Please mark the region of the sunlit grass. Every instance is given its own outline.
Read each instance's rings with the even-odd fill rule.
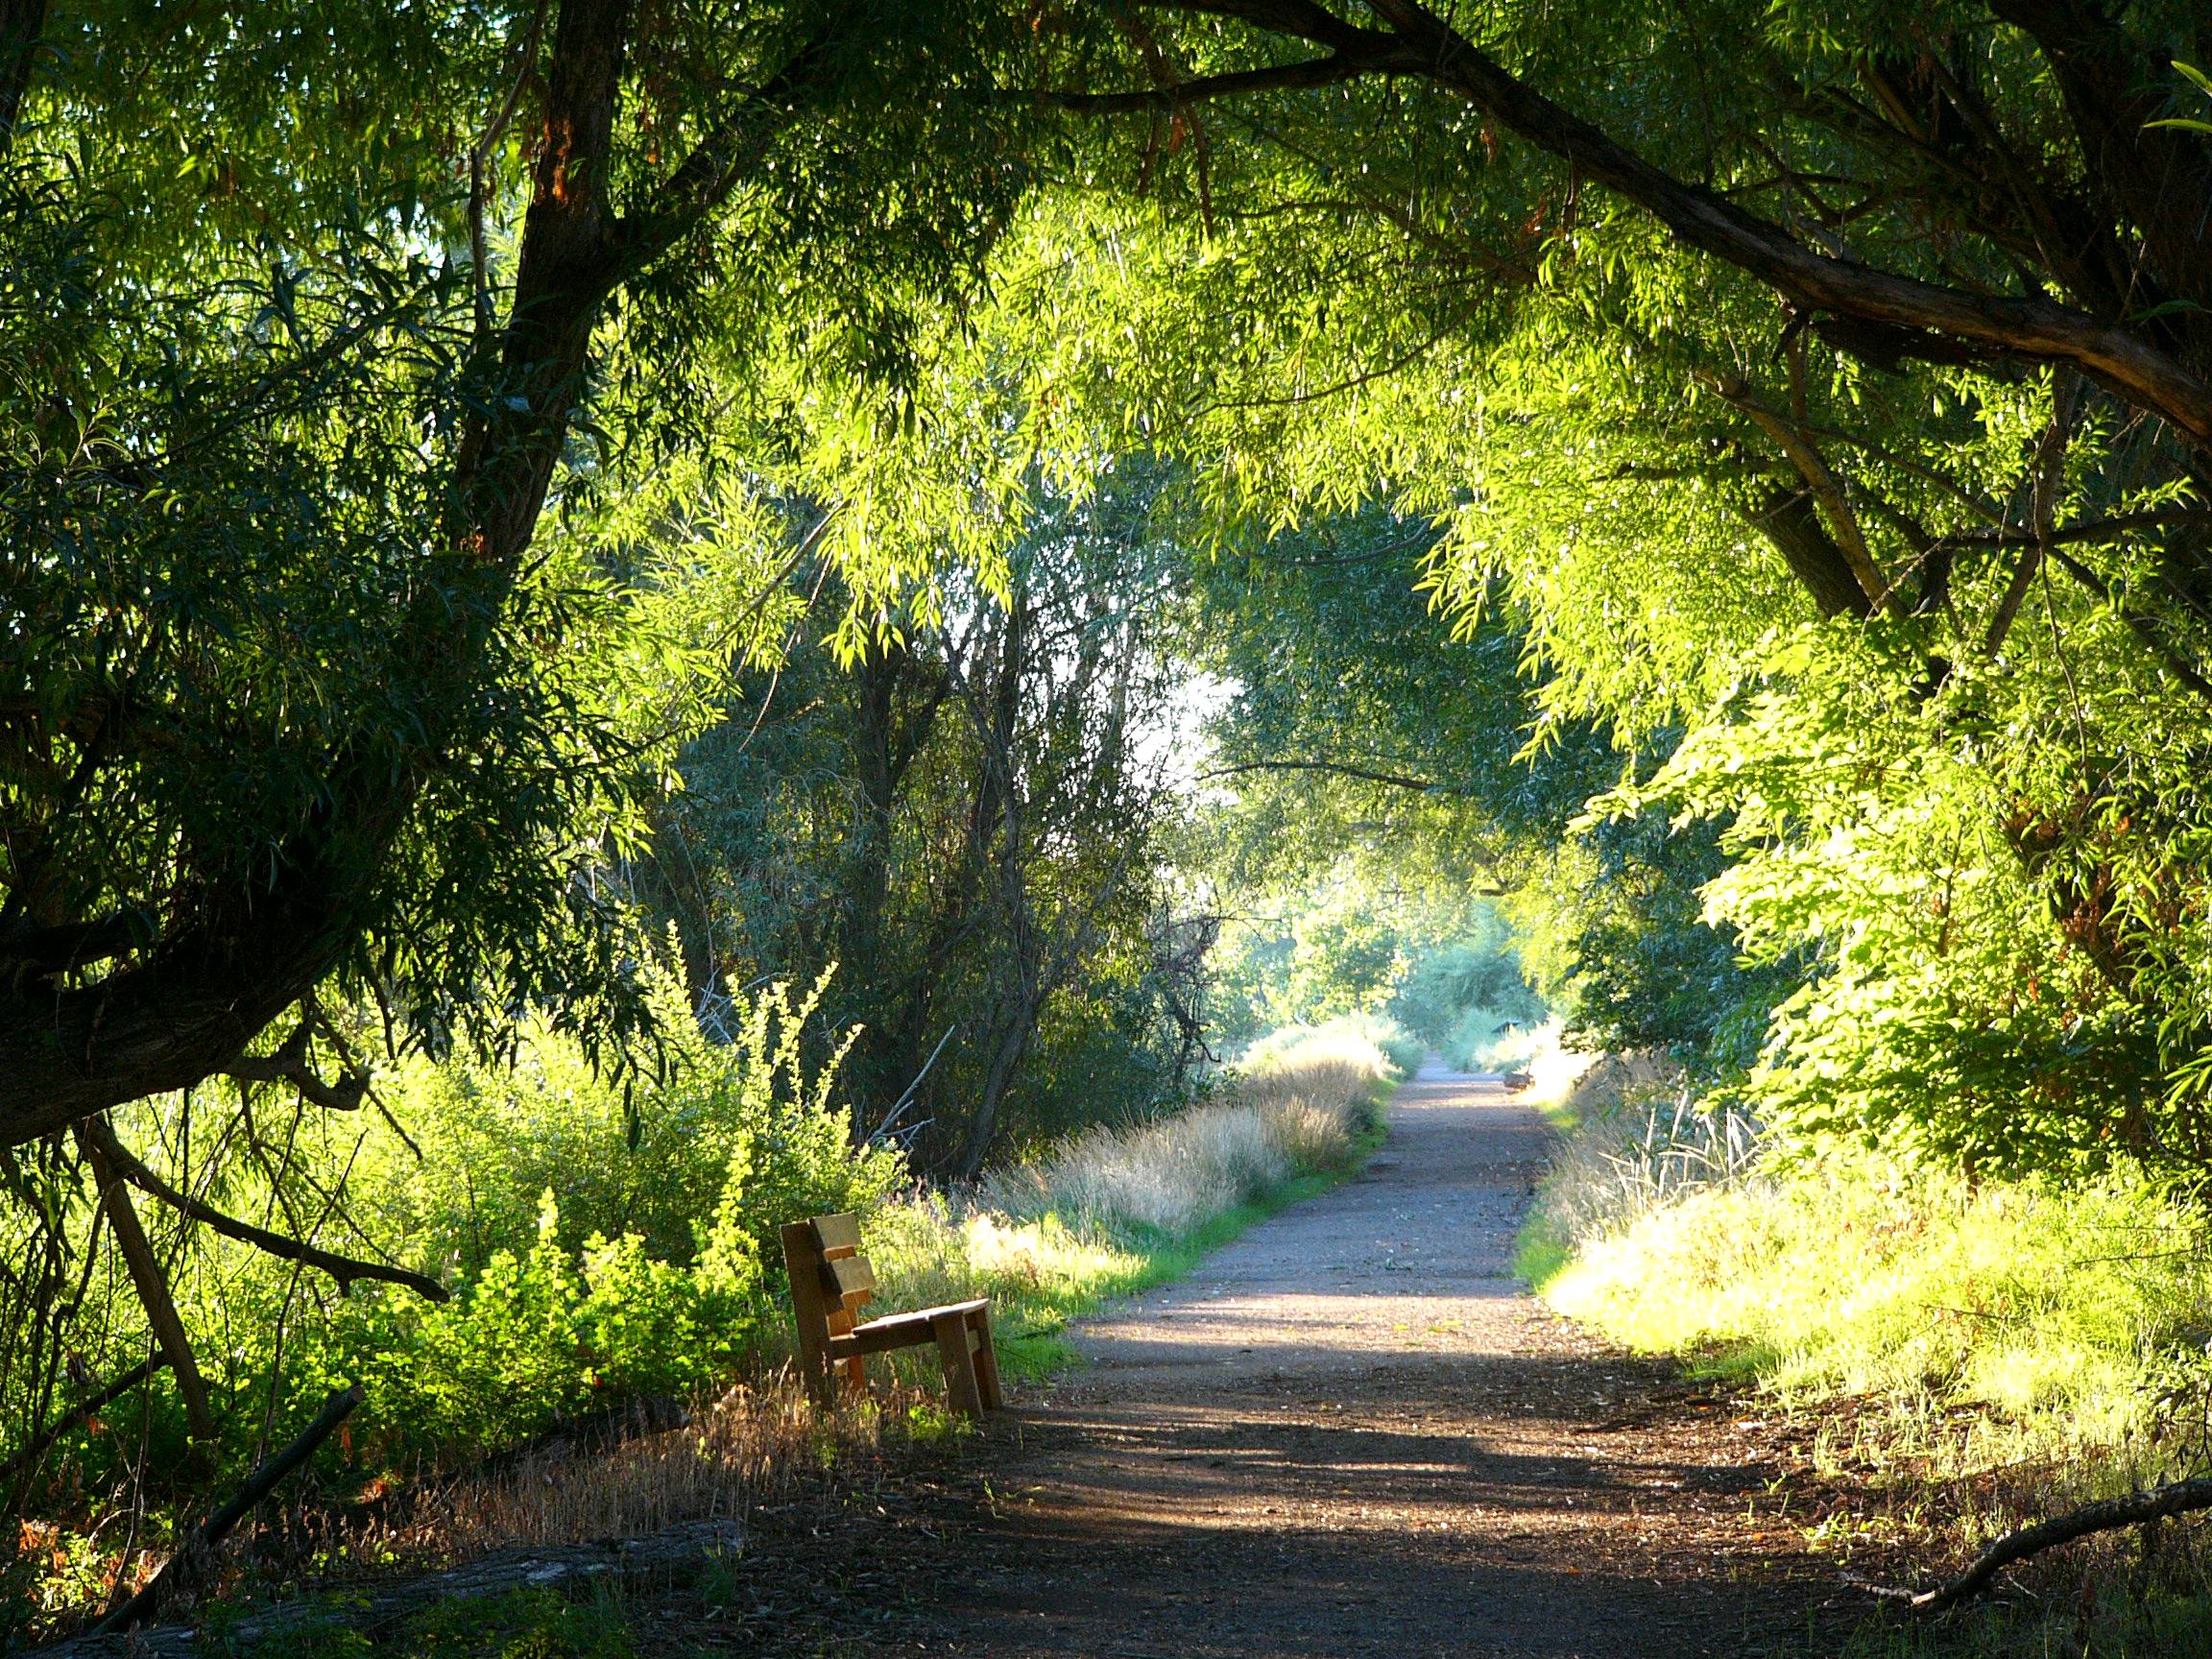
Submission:
[[[1788,1395],[1915,1393],[1988,1407],[2040,1437],[2108,1446],[2144,1421],[2146,1366],[2202,1352],[2212,1293],[2195,1217],[2149,1186],[2118,1176],[2061,1189],[2041,1183],[1974,1189],[1957,1181],[1837,1162],[1784,1179],[1756,1178],[1694,1192],[1580,1246],[1548,1274],[1544,1293],[1554,1305],[1641,1350],[1697,1355],[1709,1369],[1759,1379]]]
[[[929,1192],[879,1209],[864,1224],[885,1310],[989,1296],[1002,1366],[1011,1377],[1040,1377],[1070,1362],[1059,1334],[1068,1322],[1115,1300],[1177,1277],[1257,1220],[1324,1189],[1355,1166],[1381,1139],[1380,1106],[1394,1070],[1372,1043],[1356,1049],[1332,1037],[1301,1046],[1282,1045],[1260,1066],[1235,1073],[1213,1100],[1163,1119],[1120,1129],[1097,1128],[988,1180],[962,1202]],[[929,1358],[907,1356],[892,1365],[920,1379]]]
[[[1833,1518],[1805,1534],[1811,1546],[1848,1557],[1869,1542],[1908,1547],[1920,1572],[1952,1570],[1993,1535],[2075,1503],[2212,1467],[2212,1261],[2201,1213],[2182,1195],[2126,1171],[1979,1184],[1849,1149],[1785,1163],[1740,1153],[1725,1115],[1704,1110],[1665,1069],[1610,1061],[1587,1073],[1553,1118],[1565,1131],[1520,1244],[1518,1268],[1552,1305],[1637,1351],[1677,1356],[1695,1372],[1751,1384],[1807,1415],[1815,1465],[1867,1494],[1866,1535],[1836,1533]],[[2077,1599],[2093,1652],[2212,1651],[2212,1639],[2181,1650],[2156,1645],[2172,1621],[2202,1618],[2193,1543],[2131,1576],[2128,1597]],[[1969,1622],[1939,1644],[1874,1629],[1853,1652],[2035,1651],[2056,1627],[2010,1613]],[[2135,1546],[2104,1540],[2031,1566],[2026,1576],[2049,1589],[2098,1577]],[[2085,1651],[2071,1636],[2051,1651]]]

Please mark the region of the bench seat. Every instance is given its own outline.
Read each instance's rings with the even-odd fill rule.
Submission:
[[[936,1321],[946,1316],[971,1317],[987,1310],[987,1299],[976,1299],[926,1309],[886,1315],[856,1325],[850,1334],[830,1335],[829,1342],[830,1353],[836,1358],[890,1351],[932,1340]]]

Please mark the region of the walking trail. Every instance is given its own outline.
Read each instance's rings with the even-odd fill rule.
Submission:
[[[979,1500],[893,1518],[863,1591],[885,1620],[869,1646],[981,1655],[1190,1659],[1249,1655],[1655,1656],[1806,1648],[1808,1622],[1836,1578],[1774,1515],[1777,1467],[1793,1463],[1784,1430],[1737,1398],[1687,1386],[1671,1367],[1620,1355],[1545,1310],[1511,1274],[1512,1244],[1546,1146],[1542,1120],[1494,1083],[1430,1069],[1396,1094],[1388,1142],[1361,1176],[1256,1227],[1186,1278],[1073,1334],[1089,1363],[994,1424],[977,1455]]]

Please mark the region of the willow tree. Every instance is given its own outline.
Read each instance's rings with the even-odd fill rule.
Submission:
[[[751,457],[733,453],[722,425],[733,401],[800,393],[792,362],[897,392],[908,361],[902,306],[959,291],[1019,177],[1004,146],[982,131],[998,29],[989,12],[541,1],[512,5],[234,4],[190,10],[13,0],[0,9],[0,208],[12,255],[0,291],[0,1144],[22,1144],[122,1102],[222,1074],[284,1078],[325,1104],[358,1100],[360,1075],[317,999],[381,1002],[397,1040],[497,1039],[517,1002],[541,1002],[574,1029],[619,1037],[638,1011],[587,871],[625,835],[728,656],[753,642],[788,541]],[[899,585],[900,554],[833,527],[824,544],[864,596]]]
[[[1811,1121],[1891,1134],[1964,1156],[2212,1158],[2212,951],[2199,850],[2212,820],[2200,786],[2212,723],[2212,136],[2191,62],[2208,56],[2198,7],[1998,4],[1434,10],[1395,0],[1160,0],[1082,41],[1029,90],[1067,116],[1069,194],[1036,216],[1001,280],[1007,338],[1056,343],[1030,362],[1045,428],[1095,421],[1176,449],[1210,477],[1220,515],[1300,518],[1377,495],[1441,527],[1431,589],[1449,608],[1509,604],[1546,675],[1545,711],[1607,724],[1626,741],[1678,724],[1690,736],[1657,782],[1620,798],[1726,824],[1735,866],[1706,896],[1766,959],[1811,950],[1815,979],[1779,1012],[1761,1089]]]
[[[1940,799],[1942,825],[1891,837],[1913,897],[1883,969],[1957,951],[1959,893],[1988,902],[1983,936],[2043,907],[2028,955],[1988,952],[1913,1018],[1966,1028],[2032,984],[2032,1055],[2132,1044],[2128,1068],[2078,1066],[2077,1135],[2194,1146],[2194,1105],[2156,1123],[2097,1076],[2184,1077],[2212,1010],[2189,869],[2205,705],[2211,148],[2176,60],[2206,57],[2191,6],[1707,4],[1441,13],[1403,0],[1151,0],[1034,11],[988,6],[239,5],[166,14],[14,0],[0,12],[11,271],[1,311],[8,568],[0,931],[0,1142],[21,1143],[126,1099],[231,1070],[345,1090],[314,991],[376,999],[433,1043],[541,1000],[580,1028],[621,1030],[621,962],[580,875],[618,833],[680,715],[636,704],[733,631],[633,614],[656,589],[719,563],[733,616],[780,551],[708,520],[791,458],[778,417],[874,385],[880,421],[805,443],[810,497],[847,502],[830,543],[885,592],[941,548],[881,508],[882,451],[1003,517],[1020,504],[1003,481],[1140,441],[1201,463],[1221,511],[1297,514],[1380,493],[1443,525],[1438,591],[1468,603],[1500,577],[1551,671],[1550,707],[1638,728],[1689,719],[1744,739],[1674,776],[1690,805],[1733,810],[1696,781],[1816,758],[1745,851],[1783,851]],[[1776,937],[1828,929],[1875,890],[1828,866],[1828,912],[1768,910]],[[1014,431],[963,406],[979,376],[1027,389]]]

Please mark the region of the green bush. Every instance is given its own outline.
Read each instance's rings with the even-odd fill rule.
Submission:
[[[1542,1022],[1530,1022],[1518,1003],[1501,1007],[1481,1006],[1468,1008],[1459,1016],[1441,1049],[1446,1061],[1457,1070],[1508,1072],[1522,1069],[1542,1042]]]
[[[653,977],[651,997],[664,1037],[660,1079],[616,1078],[540,1021],[521,1028],[510,1064],[416,1061],[405,1068],[390,1092],[396,1114],[421,1146],[419,1160],[393,1137],[376,1138],[363,1150],[350,1182],[358,1212],[375,1216],[389,1238],[416,1241],[405,1254],[421,1270],[473,1275],[501,1251],[526,1253],[536,1241],[542,1193],[555,1194],[562,1244],[574,1253],[591,1237],[637,1236],[656,1260],[686,1263],[697,1256],[703,1225],[735,1226],[762,1247],[772,1244],[775,1224],[795,1213],[861,1207],[904,1178],[896,1153],[852,1148],[848,1114],[830,1103],[843,1048],[809,1074],[800,1047],[803,1029],[817,1012],[828,976],[799,997],[779,983],[731,1009],[727,1041],[703,1030],[672,968]]]
[[[401,1262],[447,1285],[452,1299],[436,1305],[400,1286],[363,1280],[345,1296],[318,1295],[315,1276],[203,1228],[181,1238],[173,1283],[226,1431],[221,1454],[234,1469],[305,1422],[332,1389],[360,1381],[367,1397],[348,1428],[353,1461],[372,1470],[474,1457],[540,1431],[557,1417],[640,1393],[682,1393],[744,1364],[775,1319],[780,1224],[801,1214],[877,1208],[910,1180],[896,1149],[852,1146],[850,1112],[832,1099],[837,1061],[807,1067],[799,1045],[821,987],[799,997],[774,986],[730,1010],[726,1042],[701,1030],[673,974],[654,985],[667,1045],[665,1076],[623,1081],[594,1070],[577,1046],[537,1022],[520,1033],[511,1070],[476,1062],[411,1063],[384,1093],[394,1121],[313,1115],[298,1130],[297,1165],[350,1172],[318,1226],[294,1190],[232,1170],[222,1200],[235,1214],[292,1213],[298,1232],[345,1254]],[[142,1356],[142,1320],[125,1282],[101,1279],[86,1319],[117,1332],[111,1353],[88,1347],[90,1369],[109,1375]],[[60,1455],[86,1482],[114,1478],[138,1439],[83,1430],[65,1438]],[[148,1388],[143,1417],[154,1457],[180,1464],[184,1453],[182,1411],[165,1377]],[[129,1144],[159,1148],[159,1120],[147,1109],[120,1124]]]
[[[665,1082],[629,1089],[593,1070],[576,1047],[539,1025],[525,1036],[511,1071],[472,1064],[414,1068],[398,1095],[404,1116],[422,1125],[421,1162],[385,1150],[370,1211],[428,1240],[464,1238],[453,1301],[429,1307],[402,1292],[357,1295],[305,1340],[292,1369],[311,1396],[341,1377],[369,1384],[360,1423],[387,1458],[495,1447],[533,1433],[557,1416],[639,1393],[680,1393],[727,1373],[746,1356],[772,1313],[781,1223],[804,1214],[875,1209],[908,1180],[896,1149],[852,1146],[850,1111],[832,1102],[836,1060],[808,1072],[799,1042],[822,987],[800,998],[775,985],[739,1007],[732,1041],[712,1042],[680,1004],[662,1009],[672,1066]],[[672,1002],[683,993],[669,974],[654,994]]]
[[[1277,1028],[1250,1044],[1237,1059],[1237,1069],[1246,1072],[1326,1062],[1340,1063],[1365,1070],[1379,1081],[1387,1075],[1403,1078],[1416,1073],[1426,1057],[1427,1046],[1393,1021],[1366,1014],[1334,1018],[1315,1025],[1293,1024]]]

